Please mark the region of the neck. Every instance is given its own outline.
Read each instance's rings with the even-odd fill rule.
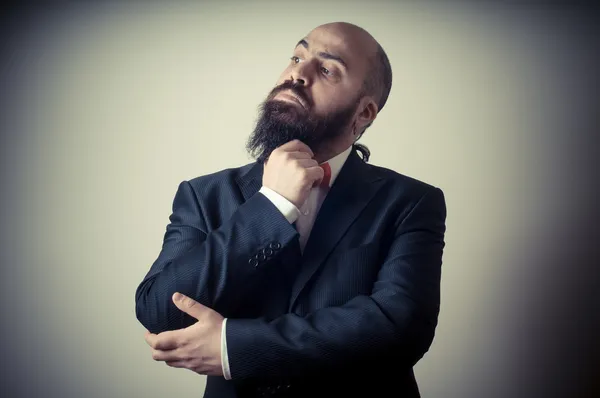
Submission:
[[[314,159],[319,163],[325,162],[345,151],[353,143],[346,140],[340,140],[336,142],[325,143],[317,150],[315,151],[315,155]]]

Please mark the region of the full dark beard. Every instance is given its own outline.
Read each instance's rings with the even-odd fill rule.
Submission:
[[[305,104],[310,104],[308,100],[300,88],[287,82],[274,89],[260,106],[258,119],[254,130],[247,142],[246,148],[250,155],[259,162],[264,163],[274,149],[290,141],[297,139],[309,146],[313,152],[318,153],[324,145],[329,143],[344,133],[358,105],[358,101],[352,102],[350,106],[326,117],[320,117],[310,114],[310,106],[307,110],[297,104],[271,99],[278,93],[283,90],[289,89],[302,99]]]

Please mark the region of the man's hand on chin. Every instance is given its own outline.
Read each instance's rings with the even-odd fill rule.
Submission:
[[[176,292],[172,299],[178,308],[199,321],[195,324],[183,329],[154,334],[148,331],[145,335],[145,340],[152,349],[152,358],[157,361],[163,361],[171,367],[186,368],[202,375],[222,376],[221,337],[222,324],[224,319],[220,314],[188,297]]]

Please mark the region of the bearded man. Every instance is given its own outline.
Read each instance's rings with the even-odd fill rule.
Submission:
[[[260,108],[260,115],[246,147],[257,161],[180,183],[160,253],[135,292],[137,318],[147,330],[145,336],[154,360],[208,376],[204,397],[263,397],[378,396],[420,397],[412,367],[426,354],[433,340],[440,307],[440,284],[446,212],[444,193],[435,186],[368,163],[369,150],[356,142],[383,108],[391,90],[392,74],[387,54],[364,28],[341,22],[320,25],[297,43],[289,64]]]

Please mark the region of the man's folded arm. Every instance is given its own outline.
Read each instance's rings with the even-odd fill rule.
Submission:
[[[272,265],[272,261],[285,246],[296,237],[297,232],[279,208],[264,194],[258,193],[247,200],[219,227],[210,231],[190,182],[184,181],[179,186],[173,202],[173,209],[166,230],[160,254],[136,290],[136,318],[151,332],[155,333],[187,327],[195,322],[193,318],[178,309],[173,303],[171,298],[174,292],[180,292],[219,312],[227,317],[244,298],[259,292],[253,292],[253,282],[260,278],[264,269]]]
[[[443,192],[436,187],[424,195],[397,227],[393,242],[379,273],[371,295],[357,296],[341,306],[319,309],[303,317],[293,314],[287,314],[270,321],[259,319],[229,319],[225,330],[228,359],[232,380],[259,377],[291,377],[305,374],[307,370],[323,372],[351,364],[368,367],[375,364],[364,362],[365,358],[376,358],[395,353],[397,363],[409,367],[414,365],[428,350],[433,339],[439,313],[441,268],[444,243],[446,208]]]

